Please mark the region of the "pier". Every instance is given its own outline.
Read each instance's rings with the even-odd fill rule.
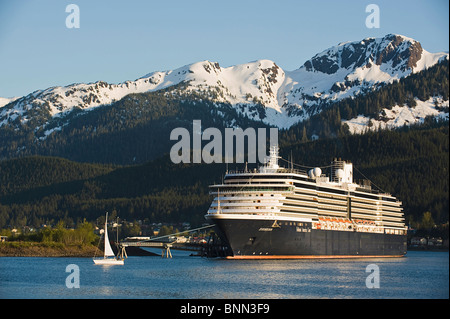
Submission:
[[[204,243],[180,242],[171,238],[177,235],[195,232],[206,229],[213,228],[215,225],[210,225],[193,229],[168,235],[142,240],[123,240],[118,243],[119,253],[122,257],[127,256],[126,251],[126,247],[151,248],[161,248],[161,257],[172,258],[171,250],[180,250],[197,252],[199,256],[210,257],[225,257],[227,252],[227,247],[222,245],[216,236],[213,236],[208,242]]]

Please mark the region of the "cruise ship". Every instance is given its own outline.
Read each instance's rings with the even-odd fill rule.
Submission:
[[[293,169],[293,162],[288,169],[278,166],[278,147],[271,147],[268,162],[258,169],[239,171],[227,171],[222,183],[210,186],[210,193],[214,198],[205,218],[215,224],[217,233],[228,248],[228,259],[289,259],[312,258],[402,257],[406,254],[406,239],[407,231],[401,202],[391,195],[371,188],[370,182],[366,180],[361,183],[353,183],[353,164],[335,158],[328,167],[330,176],[325,175],[319,167],[303,170]]]

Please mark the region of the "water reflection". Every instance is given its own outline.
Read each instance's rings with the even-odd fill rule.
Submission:
[[[448,298],[449,285],[448,253],[435,253],[411,252],[404,258],[384,259],[380,258],[351,260],[289,260],[235,261],[184,256],[177,256],[172,259],[164,259],[160,257],[129,257],[124,266],[115,266],[107,267],[95,265],[90,258],[52,258],[42,259],[20,258],[1,258],[0,293],[3,298],[183,298],[349,298]],[[65,285],[66,274],[65,267],[69,264],[77,264],[80,269],[80,289],[68,289]],[[380,289],[368,289],[365,282],[368,275],[366,268],[370,263],[379,266]]]

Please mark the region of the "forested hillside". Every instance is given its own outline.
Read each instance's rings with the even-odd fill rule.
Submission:
[[[203,217],[211,201],[208,191],[208,185],[220,181],[226,169],[225,164],[173,164],[167,156],[141,165],[118,167],[77,163],[58,158],[38,157],[16,159],[0,162],[0,228],[52,224],[62,220],[69,226],[85,219],[92,221],[108,211],[117,213],[121,218],[129,220],[147,219],[151,222],[179,222],[188,221],[195,224],[204,223]],[[363,135],[352,135],[309,142],[292,141],[285,136],[280,137],[281,156],[286,159],[292,154],[295,163],[311,166],[327,166],[334,156],[353,161],[355,179],[369,178],[379,189],[393,194],[403,201],[407,220],[419,221],[425,212],[429,211],[435,221],[440,223],[448,221],[449,201],[449,132],[448,123],[406,128],[401,130],[374,132]],[[230,169],[238,165],[230,164]]]
[[[111,166],[79,163],[60,158],[35,156],[16,160],[0,161],[0,196],[2,197],[28,190],[48,187],[53,185],[87,179],[106,174],[115,169]]]

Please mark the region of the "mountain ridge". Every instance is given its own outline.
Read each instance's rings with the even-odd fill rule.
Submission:
[[[183,95],[195,92],[208,92],[214,101],[220,103],[229,103],[241,114],[249,118],[282,128],[287,128],[306,119],[322,110],[325,104],[331,103],[376,89],[377,85],[394,81],[430,67],[443,59],[448,59],[448,53],[430,53],[423,49],[419,41],[400,35],[389,34],[382,38],[367,38],[360,41],[346,42],[331,47],[315,55],[296,70],[286,71],[270,60],[258,60],[251,62],[222,68],[219,63],[206,60],[189,64],[173,70],[151,72],[133,81],[127,81],[117,84],[110,84],[103,81],[73,84],[63,87],[58,86],[35,91],[25,96],[14,99],[0,108],[0,126],[13,125],[17,128],[28,123],[38,128],[44,128],[53,118],[62,119],[75,110],[88,111],[98,107],[109,105],[133,93],[151,92],[169,88],[181,83],[185,83]],[[249,112],[249,106],[260,105],[264,107],[264,112]]]

